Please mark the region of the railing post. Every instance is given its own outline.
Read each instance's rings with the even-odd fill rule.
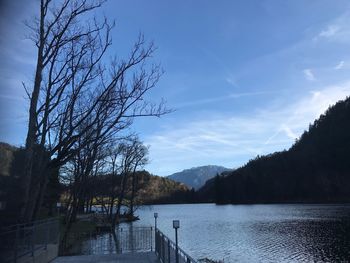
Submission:
[[[153,230],[151,226],[151,251],[153,251]]]
[[[91,230],[89,233],[89,249],[90,253],[91,253],[93,245],[92,236]],[[97,251],[98,249],[98,245],[96,241],[95,248]],[[97,249],[96,247],[97,244]],[[97,253],[99,253],[98,251]]]
[[[35,225],[33,222],[31,229],[32,230],[31,233],[32,234],[31,239],[31,245],[32,249],[31,254],[33,258],[34,256],[34,250],[35,246],[34,248],[35,238]]]
[[[159,259],[160,259],[159,245],[159,241],[160,237],[158,230],[155,230],[155,236],[156,234],[155,241],[155,247],[156,253]]]
[[[178,235],[177,228],[175,228],[175,232],[176,246],[176,253],[175,251],[176,257],[176,263],[179,263],[178,247]]]
[[[163,236],[162,243],[162,260],[163,258],[162,262],[165,263],[165,236]]]
[[[170,257],[170,239],[168,239],[168,263],[170,263],[171,262]]]
[[[60,240],[60,223],[59,218],[58,221],[57,219],[55,223],[56,227],[56,231],[54,233],[56,234],[54,235],[56,244],[59,244]]]
[[[161,248],[160,244],[161,246],[161,236],[159,232],[158,231],[157,229],[157,251],[159,259],[161,259],[161,251],[160,246]]]
[[[123,240],[122,242],[123,233],[122,235],[123,229],[122,227],[120,230],[120,238],[121,236],[120,241],[120,253],[122,254],[123,249],[122,247],[123,243],[122,245]]]
[[[154,230],[156,236],[157,228],[157,223],[158,213],[154,213],[155,225],[155,227]],[[156,237],[155,240],[155,251],[157,251],[157,246]]]
[[[46,237],[45,244],[45,250],[47,250],[47,248],[49,240],[49,234],[50,224],[48,223],[46,223],[46,232],[45,239]]]
[[[14,262],[16,263],[17,261],[17,252],[18,248],[19,232],[20,229],[19,225],[17,225],[16,230],[15,237],[14,252]]]
[[[178,229],[180,226],[180,221],[178,220],[173,220],[173,227],[175,230],[175,237],[176,253],[175,251],[176,259],[176,263],[179,263],[178,247]]]
[[[176,226],[175,231],[175,236],[176,242],[171,241],[171,240],[160,231],[157,228],[156,234],[155,241],[157,245],[156,249],[156,253],[160,262],[165,263],[178,262],[193,263],[197,263],[195,262],[197,261],[192,258],[178,246],[178,231],[176,231],[179,226],[179,224],[175,225]]]

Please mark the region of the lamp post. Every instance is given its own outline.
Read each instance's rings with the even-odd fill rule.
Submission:
[[[158,254],[157,247],[157,237],[156,233],[157,229],[157,223],[158,213],[154,213],[155,223],[155,250]]]
[[[61,203],[59,202],[57,202],[56,207],[57,205],[57,208],[58,218],[60,215]]]
[[[178,248],[178,233],[177,231],[180,226],[180,221],[178,220],[173,220],[173,227],[175,230],[175,235],[176,251],[176,263],[179,263]]]
[[[158,213],[154,213],[155,223],[155,231],[157,228],[157,223]]]

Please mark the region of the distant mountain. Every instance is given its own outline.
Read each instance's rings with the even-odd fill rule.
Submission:
[[[208,202],[213,201],[217,203],[266,203],[297,202],[350,202],[350,97],[333,105],[311,125],[288,151],[278,152],[264,156],[259,156],[242,167],[231,172],[226,177],[218,176],[207,182],[197,193],[198,198],[202,201]]]
[[[203,186],[204,185],[206,181],[223,172],[226,172],[232,170],[221,166],[212,165],[208,165],[206,166],[195,167],[193,168],[184,170],[180,172],[178,172],[168,176],[168,178],[169,178],[175,181],[183,183],[188,186],[188,187],[193,188],[196,190]]]

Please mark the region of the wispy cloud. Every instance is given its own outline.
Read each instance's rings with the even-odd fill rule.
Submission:
[[[318,41],[319,40],[325,40],[334,42],[349,43],[350,41],[350,12],[348,11],[347,11],[332,21],[315,36],[314,40]]]
[[[287,89],[274,89],[276,90],[271,90],[253,91],[249,92],[233,93],[228,96],[231,98],[239,98],[243,97],[256,96],[270,94],[279,93],[286,90]]]
[[[329,38],[333,36],[338,32],[339,32],[340,28],[338,25],[329,25],[328,27],[320,32],[318,36],[321,37]]]
[[[334,68],[334,69],[339,70],[343,68],[345,63],[344,61],[340,61]]]
[[[150,165],[151,170],[161,175],[166,175],[176,171],[181,167],[185,168],[197,165],[212,164],[219,164],[231,167],[242,165],[242,160],[247,161],[254,156],[288,148],[301,134],[313,120],[317,118],[331,105],[350,94],[350,81],[341,85],[327,87],[307,93],[306,95],[291,103],[279,107],[263,108],[247,116],[227,116],[222,115],[207,119],[207,117],[195,121],[172,125],[158,133],[145,138],[145,142],[151,146],[150,152],[152,161]]]
[[[238,86],[237,81],[234,77],[230,76],[226,78],[226,82],[235,87],[237,87]]]
[[[298,138],[298,135],[297,134],[293,132],[291,128],[285,124],[283,124],[282,127],[283,130],[289,138],[294,139]]]
[[[182,108],[186,107],[202,105],[224,101],[234,99],[238,99],[244,97],[249,97],[265,95],[270,94],[279,93],[285,91],[286,89],[277,89],[275,90],[268,90],[258,91],[242,92],[230,93],[224,96],[213,97],[211,98],[206,98],[198,100],[189,101],[180,103],[175,105],[175,108]]]
[[[303,72],[306,79],[310,81],[315,81],[316,79],[312,70],[310,69],[304,69]]]
[[[25,101],[24,97],[21,97],[12,95],[0,94],[0,99],[12,100]]]

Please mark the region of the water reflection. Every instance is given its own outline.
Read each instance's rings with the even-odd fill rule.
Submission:
[[[139,226],[154,225],[153,212],[159,212],[158,227],[169,237],[174,240],[174,231],[172,227],[172,219],[181,219],[181,227],[179,231],[179,245],[189,254],[196,259],[207,258],[229,262],[347,262],[350,258],[350,205],[234,205],[218,206],[211,204],[198,204],[196,205],[165,205],[144,207],[138,211],[141,220],[131,224],[121,224],[114,235],[106,233],[92,237],[83,244],[84,254],[99,254],[129,252],[150,250],[154,241],[151,228],[143,228]]]
[[[114,254],[119,252],[118,246],[116,242],[114,241],[116,240],[113,234],[111,233],[100,233],[90,237],[90,238],[82,243],[82,250],[81,254]]]
[[[159,213],[158,224],[160,229],[172,238],[174,234],[170,223],[174,219],[182,220],[180,232],[180,246],[188,253],[196,258],[210,258],[227,262],[324,262],[347,262],[350,258],[350,205],[238,205],[216,206],[212,204],[204,204],[200,205],[170,205],[147,207],[138,212],[142,221],[135,224],[152,224],[154,211]]]
[[[93,236],[86,240],[82,244],[82,254],[109,254],[129,252],[138,252],[149,251],[152,249],[153,239],[153,232],[151,227],[139,227],[132,224],[123,224],[116,228],[115,233],[104,232],[106,233],[100,233]]]

